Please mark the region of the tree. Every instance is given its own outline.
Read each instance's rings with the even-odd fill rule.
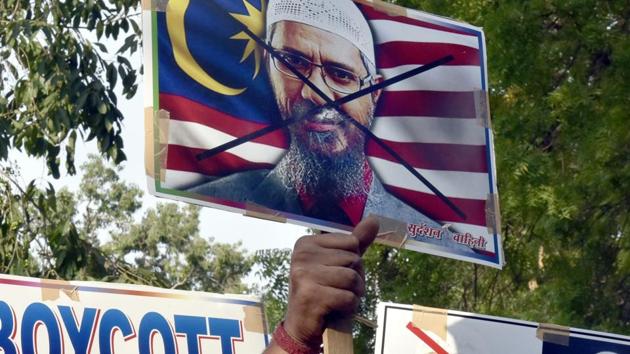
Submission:
[[[127,232],[114,234],[112,242],[105,247],[114,255],[117,262],[123,262],[129,258],[133,258],[133,274],[129,276],[122,274],[126,281],[150,283],[160,287],[219,292],[243,293],[247,288],[240,279],[251,270],[252,261],[240,248],[241,244],[213,244],[199,235],[199,208],[191,205],[181,208],[174,203],[161,204],[154,210],[150,210],[145,214],[141,223],[133,225]]]
[[[238,244],[220,244],[199,235],[199,208],[192,206],[180,207],[174,203],[160,204],[154,209],[148,209],[140,222],[134,222],[134,216],[141,208],[142,191],[136,186],[120,180],[118,173],[122,167],[107,166],[94,154],[81,168],[83,174],[79,189],[76,193],[65,188],[55,193],[50,185],[45,189],[38,188],[35,182],[22,190],[14,171],[6,168],[2,173],[10,179],[0,184],[5,195],[19,191],[20,204],[13,204],[14,198],[3,199],[1,211],[11,213],[10,218],[0,214],[3,220],[9,219],[14,222],[2,231],[9,241],[0,243],[0,272],[47,278],[114,281],[193,290],[242,293],[248,289],[241,280],[251,270],[252,260]]]
[[[138,0],[84,1],[34,0],[8,0],[0,2],[0,169],[0,186],[2,193],[0,215],[1,271],[50,277],[66,277],[98,257],[89,258],[78,230],[82,226],[74,224],[73,198],[66,192],[57,193],[50,184],[39,185],[34,181],[23,183],[20,178],[18,164],[8,161],[9,151],[16,149],[47,161],[48,173],[59,179],[62,151],[64,150],[66,172],[71,175],[75,173],[74,152],[76,139],[95,140],[101,153],[118,164],[125,160],[121,130],[122,114],[117,108],[116,85],[121,85],[123,94],[131,98],[137,91],[137,72],[127,58],[137,50],[140,38],[140,29],[137,22]],[[127,36],[116,53],[108,54],[108,46],[97,41],[112,41],[123,35]],[[37,243],[41,258],[29,254],[29,246]],[[55,261],[49,265],[39,264],[40,259]]]
[[[74,147],[78,135],[88,140],[96,139],[100,152],[117,163],[124,161],[123,142],[120,134],[123,117],[117,106],[116,85],[120,83],[123,88],[123,94],[129,98],[135,94],[137,89],[137,72],[127,58],[138,49],[141,31],[137,21],[139,13],[137,0],[83,1],[35,0],[7,0],[0,3],[0,104],[0,160],[5,160],[11,147],[22,150],[32,156],[45,158],[51,174],[56,178],[61,177],[59,172],[61,148],[65,146],[65,165],[69,174],[74,174]],[[108,46],[98,41],[103,40],[115,40],[122,35],[127,35],[124,42],[114,54],[108,53]]]
[[[289,272],[292,249],[270,249],[258,251],[254,258],[257,267],[259,267],[256,273],[259,279],[263,282],[261,288],[256,290],[262,295],[262,300],[265,307],[265,311],[269,328],[275,328],[283,319],[288,306],[289,276]]]

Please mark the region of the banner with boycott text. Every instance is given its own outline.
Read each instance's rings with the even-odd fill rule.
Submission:
[[[284,222],[292,222],[321,230],[347,232],[363,218],[373,214],[381,219],[382,244],[498,267],[503,265],[492,131],[489,116],[485,39],[483,29],[453,20],[376,1],[326,0],[163,0],[145,1],[145,52],[148,74],[146,82],[147,170],[150,191],[155,195]]]
[[[227,295],[169,290],[150,287],[91,282],[64,282],[4,275],[0,275],[0,354],[37,353],[62,354],[67,353],[138,353],[143,354],[166,353],[195,354],[210,353],[233,354],[262,352],[268,343],[262,305],[255,297],[237,295]]]

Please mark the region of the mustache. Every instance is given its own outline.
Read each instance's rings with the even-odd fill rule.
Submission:
[[[308,100],[303,100],[293,105],[290,114],[292,118],[295,118],[299,121],[307,120],[313,122],[333,124],[339,124],[347,119],[351,119],[337,109],[323,106],[319,106]]]

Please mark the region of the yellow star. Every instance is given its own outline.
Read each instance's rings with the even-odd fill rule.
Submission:
[[[243,2],[249,15],[231,13],[229,14],[259,37],[263,36],[265,31],[264,14],[266,5],[265,0],[261,0],[261,10],[259,10],[245,0]],[[240,62],[242,63],[254,53],[255,65],[255,70],[253,78],[256,78],[260,70],[263,49],[251,38],[243,31],[231,37],[231,39],[246,40],[247,42],[242,58]]]

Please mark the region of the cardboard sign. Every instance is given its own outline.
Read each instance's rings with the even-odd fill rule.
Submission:
[[[384,244],[497,267],[503,266],[493,141],[488,105],[485,39],[482,29],[445,18],[376,1],[324,0],[246,0],[242,1],[158,0],[145,2],[145,45],[148,76],[146,84],[147,170],[150,191],[155,195],[283,222],[287,221],[321,230],[347,232],[363,218],[373,214],[381,219]]]
[[[233,354],[262,352],[268,343],[262,305],[257,299],[249,296],[216,294],[167,290],[149,287],[90,282],[66,282],[0,275],[0,353],[8,354],[27,353],[98,353],[102,354],[121,353],[184,353],[195,354],[210,353]]]
[[[419,354],[546,354],[615,354],[630,353],[630,337],[612,334],[558,326],[549,324],[543,324],[455,311],[389,303],[380,303],[377,310],[379,320],[377,334],[375,354],[388,354],[410,353]]]

